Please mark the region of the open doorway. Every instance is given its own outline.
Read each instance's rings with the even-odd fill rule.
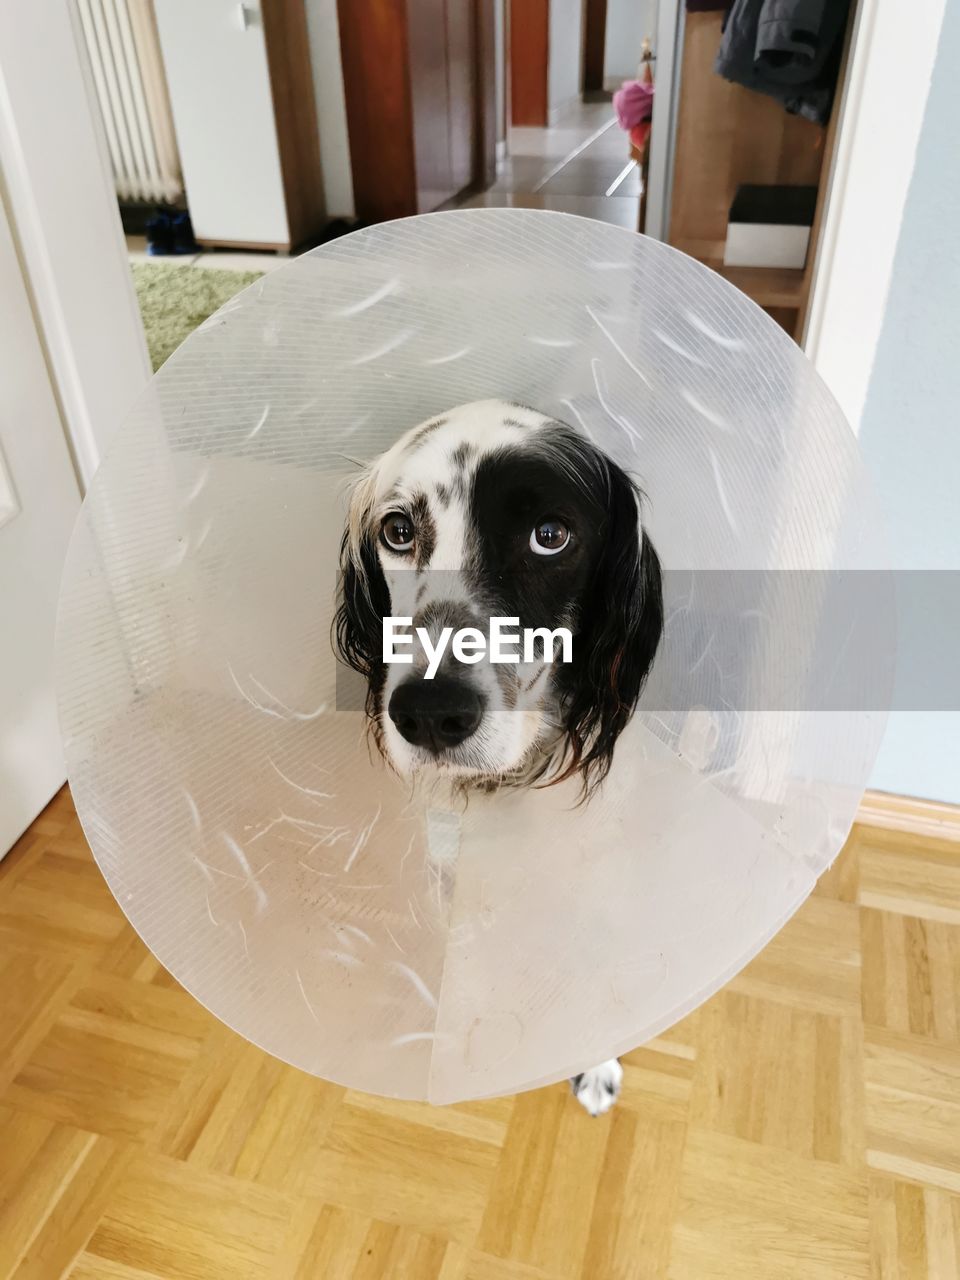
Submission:
[[[462,202],[469,207],[515,206],[568,212],[637,230],[642,186],[636,158],[631,155],[629,141],[617,126],[608,95],[604,101],[594,101],[584,88],[584,60],[588,10],[583,0],[514,0],[505,11],[503,54],[509,107],[506,113],[507,126],[495,183]]]
[[[869,0],[835,0],[807,30],[766,21],[762,0],[658,0],[655,101],[644,229],[717,271],[761,306],[793,337],[802,341],[837,146],[860,12],[869,6]]]
[[[509,31],[509,53],[512,102],[511,124],[520,127],[554,127],[576,102],[610,101],[613,92],[638,72],[645,46],[652,42],[657,23],[657,0],[526,0],[510,4]]]
[[[624,82],[637,74],[645,40],[652,41],[656,32],[658,17],[658,0],[584,0],[583,81],[584,94],[588,101],[610,96]]]
[[[786,20],[772,29],[759,0],[533,0],[511,4],[508,49],[513,106],[508,158],[493,189],[475,198],[473,204],[510,204],[580,213],[661,238],[720,273],[760,304],[795,338],[804,334],[858,13],[868,0],[838,0],[809,31],[795,32]]]

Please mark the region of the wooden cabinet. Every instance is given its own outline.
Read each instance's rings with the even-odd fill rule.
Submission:
[[[357,217],[372,221],[432,211],[466,189],[492,175],[495,165],[493,128],[490,123],[494,107],[493,0],[339,0],[339,14],[343,68]]]

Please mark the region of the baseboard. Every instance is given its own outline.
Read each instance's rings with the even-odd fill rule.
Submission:
[[[235,240],[215,239],[197,236],[196,241],[201,247],[213,249],[221,249],[235,251],[259,251],[283,254],[289,253],[292,246],[290,242],[270,242]]]
[[[878,791],[866,791],[858,812],[856,821],[863,825],[954,841],[960,841],[960,806],[890,794]]]

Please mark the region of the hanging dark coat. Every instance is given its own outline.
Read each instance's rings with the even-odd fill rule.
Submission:
[[[837,80],[849,0],[734,0],[725,20],[714,69],[726,79],[780,100],[787,110],[824,125],[828,119]]]

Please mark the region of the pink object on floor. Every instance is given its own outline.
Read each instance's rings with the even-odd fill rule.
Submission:
[[[621,129],[627,131],[646,121],[650,120],[652,116],[654,89],[652,84],[645,84],[636,80],[625,81],[619,90],[614,94],[613,103]]]

